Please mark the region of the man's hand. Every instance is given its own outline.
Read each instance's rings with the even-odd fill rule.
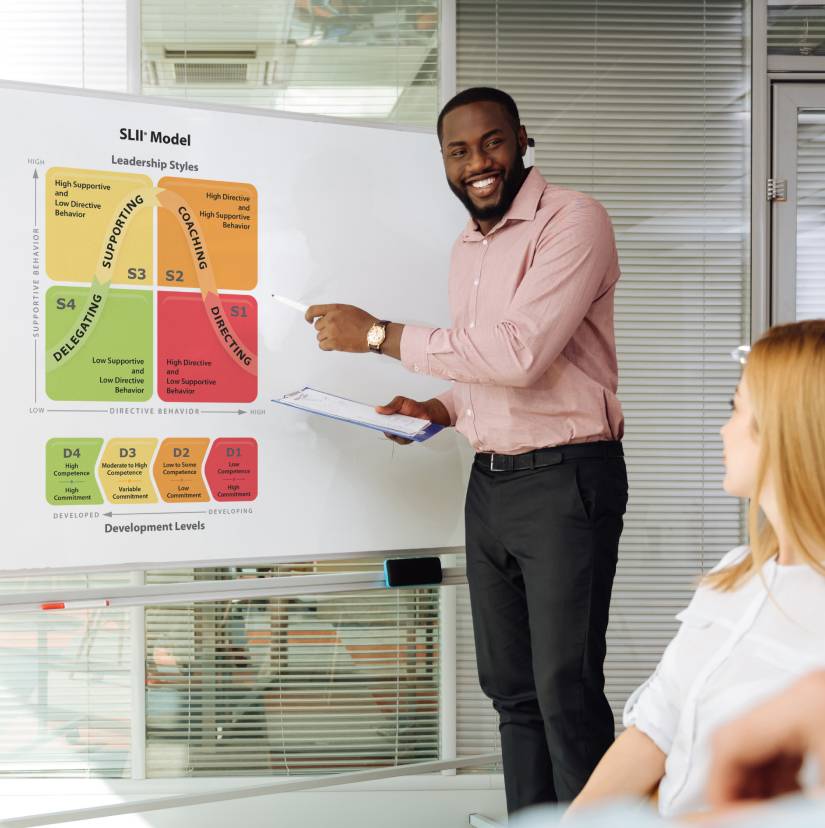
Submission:
[[[825,670],[809,675],[744,716],[720,728],[714,737],[711,769],[709,774],[708,799],[716,809],[735,803],[767,799],[799,790],[798,772],[806,755],[812,754],[818,761],[821,780],[825,785]]]
[[[449,413],[443,403],[436,398],[421,402],[402,396],[396,396],[388,404],[374,408],[377,413],[386,415],[399,414],[429,420],[433,423],[445,426],[451,425]],[[393,435],[384,433],[387,438],[401,445],[408,445],[413,441]]]
[[[312,324],[314,320],[319,346],[324,351],[340,351],[354,353],[368,352],[367,335],[372,325],[380,321],[365,311],[354,306],[341,304],[326,304],[324,305],[312,305],[306,310],[305,319]]]

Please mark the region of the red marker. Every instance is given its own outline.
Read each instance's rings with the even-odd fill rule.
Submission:
[[[94,600],[85,600],[62,602],[48,602],[40,605],[41,610],[64,610],[85,609],[109,607],[110,603],[109,599],[98,599]]]

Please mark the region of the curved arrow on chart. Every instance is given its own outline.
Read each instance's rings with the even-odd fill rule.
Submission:
[[[224,310],[201,229],[187,202],[177,193],[171,190],[160,190],[157,196],[158,203],[175,215],[187,240],[205,308],[211,327],[223,348],[242,369],[253,375],[257,375],[257,356],[244,346],[243,342],[235,332]]]

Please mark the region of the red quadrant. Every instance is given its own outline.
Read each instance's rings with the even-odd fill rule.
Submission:
[[[223,312],[237,341],[220,328],[211,317],[199,293],[159,291],[157,300],[158,352],[157,377],[159,398],[171,402],[253,402],[257,396],[257,376],[244,366],[244,356],[257,354],[257,305],[254,298],[248,295],[220,294]]]
[[[243,501],[256,499],[258,491],[258,468],[257,441],[252,438],[217,438],[212,445],[205,466],[206,478],[214,500],[219,501]]]

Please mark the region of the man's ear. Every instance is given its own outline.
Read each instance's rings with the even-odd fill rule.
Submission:
[[[520,125],[517,132],[517,136],[520,154],[522,157],[526,154],[528,147],[528,138],[527,134],[526,129],[523,125]]]

